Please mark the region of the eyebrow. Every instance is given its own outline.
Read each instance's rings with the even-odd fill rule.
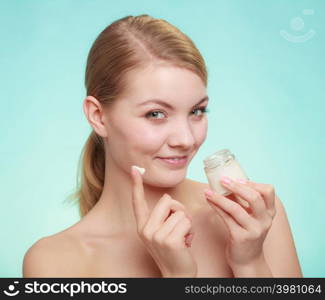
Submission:
[[[151,103],[156,103],[161,105],[172,110],[175,108],[168,103],[163,101],[164,100],[156,99],[151,99],[149,100],[148,100],[139,104],[138,106],[142,106]],[[206,96],[205,97],[201,99],[198,103],[193,106],[194,107],[195,107],[204,102],[209,100],[209,98],[210,97]]]

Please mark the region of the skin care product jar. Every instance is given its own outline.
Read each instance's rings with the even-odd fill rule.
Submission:
[[[209,156],[203,160],[204,166],[204,170],[209,182],[210,188],[219,194],[225,196],[231,194],[231,191],[227,190],[220,182],[221,176],[227,176],[234,180],[240,179],[249,180],[249,179],[235,157],[235,155],[231,153],[229,149],[222,149]]]

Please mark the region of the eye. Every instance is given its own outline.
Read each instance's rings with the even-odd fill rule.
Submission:
[[[160,120],[164,118],[162,117],[160,118],[156,116],[159,116],[159,114],[166,114],[162,111],[158,110],[153,110],[155,111],[151,111],[146,114],[145,117],[149,119],[155,119]],[[192,112],[194,112],[194,116],[195,115],[199,117],[203,116],[205,114],[209,111],[206,106],[202,106],[202,107],[195,108]],[[196,114],[196,111],[202,112],[200,114]]]
[[[163,113],[162,111],[156,110],[157,111],[152,111],[147,113],[146,116],[146,118],[150,118],[149,119],[153,117],[153,119],[162,119],[160,118],[156,118],[156,117],[159,113]]]
[[[204,114],[209,112],[209,111],[206,106],[201,106],[203,107],[199,107],[193,110],[192,112],[200,111],[202,113],[196,116],[203,116]]]

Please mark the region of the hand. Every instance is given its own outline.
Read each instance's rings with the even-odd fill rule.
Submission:
[[[133,208],[137,224],[137,228],[139,236],[161,271],[163,277],[196,277],[197,269],[196,263],[190,251],[191,243],[194,234],[192,227],[191,220],[185,210],[185,206],[178,201],[171,198],[168,194],[164,194],[157,203],[151,212],[150,212],[144,196],[144,192],[142,176],[135,168],[132,172],[133,187],[132,198]]]
[[[229,266],[247,265],[259,260],[263,255],[263,244],[266,236],[272,224],[273,219],[276,213],[275,206],[275,191],[273,185],[256,183],[251,181],[236,182],[227,177],[231,181],[227,183],[221,179],[221,183],[233,193],[226,197],[209,190],[205,192],[206,198],[211,206],[220,216],[223,220],[229,231],[229,240],[226,249],[226,256]],[[245,206],[242,200],[247,201],[249,206]]]

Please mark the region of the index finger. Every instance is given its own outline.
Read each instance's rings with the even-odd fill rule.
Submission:
[[[239,183],[239,182],[232,180],[231,180],[227,183],[222,180],[221,179],[221,183],[237,195],[239,196],[249,203],[253,213],[256,217],[261,217],[264,215],[265,211],[265,203],[262,197],[258,191],[247,185]]]
[[[143,228],[147,220],[149,213],[149,209],[147,203],[145,199],[143,184],[142,176],[138,170],[132,166],[131,171],[132,179],[133,183],[132,190],[132,203],[134,212],[138,227],[138,229]]]

